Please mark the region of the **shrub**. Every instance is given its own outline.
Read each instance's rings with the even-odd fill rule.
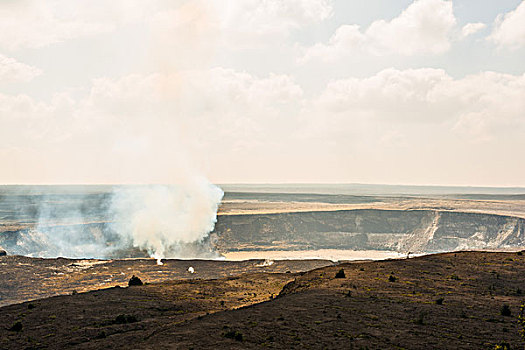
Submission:
[[[121,324],[134,323],[138,321],[138,319],[133,315],[127,315],[121,314],[117,316],[113,322],[115,324]]]
[[[391,275],[390,275],[388,279],[389,282],[395,282],[397,279],[395,276]]]
[[[10,329],[9,327],[9,331],[20,332],[22,330],[23,326],[21,322],[19,321],[18,321],[14,323]]]
[[[234,339],[234,340],[242,342],[243,340],[243,334],[237,331],[231,330],[230,331],[223,333],[223,335],[225,338]]]
[[[507,305],[503,305],[500,310],[502,316],[511,316],[511,311],[509,306]]]
[[[347,277],[345,275],[344,269],[341,268],[337,273],[336,272],[335,278],[343,278]]]
[[[444,298],[442,297],[440,298],[439,298],[434,302],[438,305],[442,305],[444,300]]]
[[[94,338],[97,339],[103,339],[107,337],[106,333],[104,332],[106,331],[102,331]]]
[[[130,286],[139,286],[143,285],[143,283],[140,278],[134,275],[133,275],[129,281],[128,284]]]
[[[418,325],[422,325],[426,324],[424,322],[424,315],[425,317],[424,313],[421,312],[418,317],[418,318],[414,320],[414,323]]]
[[[493,349],[496,350],[510,350],[511,348],[509,343],[503,342],[504,343],[496,344]]]

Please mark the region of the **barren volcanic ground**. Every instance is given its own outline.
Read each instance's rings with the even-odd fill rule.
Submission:
[[[5,349],[109,349],[114,348],[155,349],[164,348],[185,349],[250,348],[409,349],[445,348],[452,349],[495,349],[498,344],[508,344],[513,349],[522,348],[525,344],[520,336],[522,327],[518,322],[519,309],[524,299],[525,256],[521,253],[458,252],[432,255],[411,259],[349,263],[318,268],[305,273],[283,273],[251,272],[232,277],[169,281],[125,288],[116,287],[83,293],[48,298],[0,308],[0,348]],[[15,257],[2,257],[3,269],[12,267]],[[33,260],[32,265],[47,265],[48,260]],[[122,264],[145,264],[139,260],[130,260]],[[221,262],[206,262],[208,270],[214,264],[225,264]],[[335,278],[341,268],[345,277]],[[167,269],[175,268],[179,262],[173,262]],[[296,262],[288,262],[291,269]],[[204,265],[195,270],[205,270]],[[35,284],[44,282],[36,279]]]
[[[287,260],[267,262],[263,260],[228,261],[198,260],[163,260],[163,265],[158,265],[154,259],[126,259],[122,260],[68,259],[63,258],[53,259],[34,258],[19,256],[5,256],[0,258],[0,306],[52,296],[82,292],[117,286],[126,286],[130,277],[135,274],[149,282],[158,282],[175,279],[179,280],[192,279],[215,279],[224,277],[235,276],[245,273],[266,272],[275,273],[300,272],[334,264],[327,260],[303,260],[295,261]],[[194,273],[187,272],[189,267],[194,267]]]

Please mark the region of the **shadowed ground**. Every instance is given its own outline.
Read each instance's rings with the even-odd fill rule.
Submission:
[[[508,343],[514,348],[523,348],[517,317],[525,288],[525,257],[520,253],[461,252],[433,255],[413,259],[350,263],[319,268],[306,273],[252,273],[212,280],[173,281],[126,288],[114,288],[40,300],[0,308],[0,348],[70,348],[89,349],[112,348],[196,348],[277,348],[318,349],[362,348],[423,349],[433,348],[476,349],[494,349],[496,344]],[[345,278],[334,278],[342,267]]]

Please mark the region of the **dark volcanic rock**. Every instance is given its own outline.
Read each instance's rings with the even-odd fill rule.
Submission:
[[[1,247],[0,248],[0,256],[5,256],[7,255],[7,251],[5,250]]]

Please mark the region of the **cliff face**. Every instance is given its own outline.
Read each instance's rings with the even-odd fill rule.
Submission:
[[[175,246],[172,257],[216,257],[215,248],[221,252],[245,250],[303,250],[326,249],[383,250],[406,252],[437,252],[476,249],[490,249],[525,246],[525,219],[508,216],[428,210],[387,210],[364,209],[355,210],[246,215],[220,215],[214,230],[205,241]],[[11,254],[45,256],[92,257],[107,258],[146,257],[148,253],[133,247],[130,242],[116,235],[111,223],[87,223],[83,224],[57,225],[38,229],[26,228],[0,232],[0,244]]]
[[[419,210],[407,211],[363,209],[358,210],[323,212],[311,212],[253,215],[236,215],[220,216],[213,234],[216,238],[218,248],[223,251],[240,250],[266,249],[370,249],[421,252],[434,252],[464,249],[499,248],[525,245],[524,219],[500,215]]]

